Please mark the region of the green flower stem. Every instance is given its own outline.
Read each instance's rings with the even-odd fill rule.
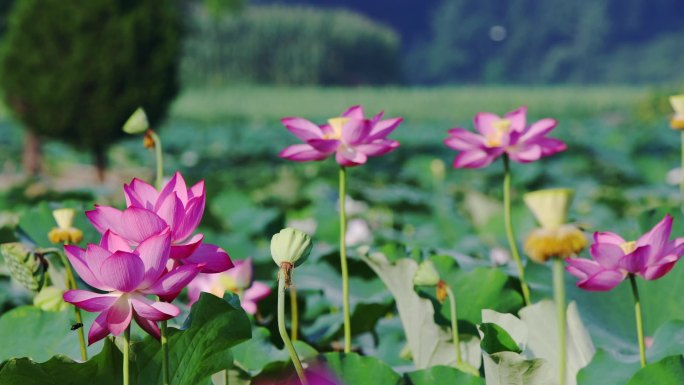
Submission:
[[[308,385],[301,363],[287,332],[285,325],[285,294],[286,274],[290,274],[282,267],[278,276],[278,329],[283,342],[289,353],[294,366],[302,385]]]
[[[566,329],[565,287],[564,284],[564,273],[563,260],[560,258],[553,258],[553,274],[554,302],[556,303],[559,341],[559,361],[558,365],[559,373],[559,385],[565,385],[566,377],[567,344]]]
[[[57,252],[65,267],[66,275],[66,284],[68,290],[73,290],[77,289],[77,286],[75,278],[69,262],[65,256],[62,252]],[[84,362],[88,360],[85,335],[83,326],[78,328],[78,332],[80,347],[81,357]],[[74,305],[73,304],[75,315],[76,324],[77,323],[82,325],[83,323],[81,312],[79,308]]]
[[[150,136],[153,138],[155,146],[156,164],[156,187],[160,192],[163,184],[163,157],[162,146],[161,141],[159,137],[154,131],[150,130]]]
[[[167,331],[167,321],[160,321],[160,335],[162,355],[162,373],[163,385],[169,385],[169,379],[170,375],[169,368],[169,351]],[[162,191],[163,181],[163,155],[161,139],[154,131],[150,130],[149,133],[154,141],[156,160],[156,177],[155,184],[158,191]]]
[[[447,295],[449,299],[451,318],[452,339],[455,346],[456,352],[456,361],[459,366],[462,362],[462,358],[460,346],[460,341],[458,327],[457,318],[456,303],[454,294],[450,286],[446,285]]]
[[[125,330],[123,334],[124,345],[123,348],[123,385],[129,385],[130,381],[129,374],[130,352],[130,324]]]
[[[513,230],[511,215],[511,173],[508,155],[504,154],[503,156],[504,168],[504,180],[503,184],[504,196],[504,212],[505,228],[511,253],[517,266],[524,301],[526,306],[531,304],[530,295],[530,291],[525,279],[524,267],[521,260]]]
[[[340,231],[340,259],[343,289],[343,306],[344,328],[344,352],[348,354],[351,350],[351,326],[350,315],[349,292],[349,285],[346,248],[346,225],[347,225],[345,204],[346,196],[346,168],[341,165],[339,175],[339,209]]]
[[[292,341],[297,341],[298,337],[298,313],[297,292],[295,286],[290,286],[290,294],[291,316],[291,337]]]
[[[160,327],[162,358],[162,373],[163,385],[169,385],[169,352],[167,330],[167,321],[160,321]]]
[[[642,368],[646,366],[646,359],[642,317],[641,307],[637,284],[636,280],[635,275],[630,273],[629,276],[630,281],[633,295],[635,303],[635,313],[637,332],[639,349],[640,353],[640,362]]]
[[[682,131],[681,136],[681,159],[680,180],[680,185],[681,205],[681,209],[683,213],[684,211],[684,131]]]

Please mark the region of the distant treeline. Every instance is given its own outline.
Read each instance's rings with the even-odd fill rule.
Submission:
[[[206,12],[202,9],[195,9],[191,14],[185,41],[185,51],[181,65],[182,80],[187,84],[256,83],[264,84],[329,85],[379,84],[398,83],[401,78],[400,68],[400,40],[393,30],[357,13],[341,10],[326,10],[308,7],[275,5],[271,6],[250,6],[240,13],[217,15]]]
[[[312,0],[177,0],[185,13],[185,47],[181,67],[181,77],[185,84],[250,83],[300,84],[338,84],[343,85],[401,83],[413,84],[550,83],[633,83],[664,84],[684,82],[684,0]],[[212,13],[210,4],[242,3],[247,6],[240,12]],[[0,35],[6,25],[4,16],[13,0],[0,0]]]
[[[551,83],[566,82],[590,83],[595,82],[661,83],[684,78],[684,22],[684,1],[680,0],[471,0],[445,0],[433,13],[430,35],[409,54],[406,73],[411,75],[412,82],[493,82]]]
[[[403,63],[404,80],[410,83],[579,83],[605,82],[626,83],[664,83],[684,80],[684,0],[430,0],[424,1],[368,0],[251,0],[258,3],[272,3],[305,4],[321,6],[345,6],[372,16],[392,25],[402,36],[404,52]]]

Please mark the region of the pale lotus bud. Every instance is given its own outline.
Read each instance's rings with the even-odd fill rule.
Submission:
[[[446,167],[444,162],[440,159],[433,159],[430,164],[430,168],[433,179],[439,181],[443,181],[445,178]]]
[[[136,134],[141,134],[149,129],[149,122],[146,114],[144,110],[140,106],[129,118],[126,122],[123,127],[123,131],[129,134],[135,135]]]
[[[313,246],[311,238],[307,233],[291,228],[285,228],[273,236],[271,242],[271,252],[273,260],[279,267],[284,263],[288,263],[295,267],[298,266],[306,260]]]
[[[68,305],[63,299],[63,291],[55,286],[48,286],[50,287],[45,287],[34,297],[33,302],[34,305],[44,311],[55,312],[59,312],[66,308]]]
[[[568,210],[572,200],[573,191],[569,189],[562,189],[553,189],[539,190],[525,194],[523,198],[527,206],[532,212],[542,228],[552,230],[557,228],[566,223]]]
[[[671,127],[676,130],[684,130],[684,94],[679,94],[681,95],[670,96],[670,103],[674,111],[674,115],[671,119]]]
[[[413,278],[414,285],[421,286],[437,286],[440,281],[440,277],[432,261],[428,260],[423,260],[425,261],[421,262]]]

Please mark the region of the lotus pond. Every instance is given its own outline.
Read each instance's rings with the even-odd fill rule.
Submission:
[[[0,384],[403,384],[684,384],[684,311],[679,294],[684,290],[684,267],[678,262],[684,230],[680,190],[681,134],[670,128],[670,115],[644,121],[638,105],[647,96],[643,89],[540,88],[486,88],[402,90],[247,89],[187,92],[179,99],[166,125],[151,132],[138,114],[126,128],[136,136],[111,150],[111,170],[105,183],[94,185],[87,177],[86,156],[54,143],[46,146],[47,178],[24,181],[12,170],[19,155],[21,131],[8,116],[0,120],[0,150],[9,155],[2,176],[0,231]],[[346,108],[360,103],[365,111]]]

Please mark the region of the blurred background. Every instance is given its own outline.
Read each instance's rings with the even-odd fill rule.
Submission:
[[[527,104],[530,121],[550,116],[561,122],[551,135],[569,143],[567,152],[529,165],[514,165],[514,216],[521,239],[535,223],[520,201],[522,192],[545,187],[573,187],[577,191],[572,217],[589,231],[609,228],[631,238],[663,217],[657,209],[679,207],[678,183],[681,179],[679,135],[667,127],[671,111],[666,97],[684,89],[684,3],[680,0],[290,0],[0,0],[0,242],[13,240],[15,224],[25,229],[51,229],[50,209],[64,205],[87,210],[95,203],[123,205],[122,184],[137,176],[149,180],[154,176],[154,152],[144,148],[140,137],[125,136],[120,127],[138,106],[144,107],[164,146],[166,176],[179,169],[191,183],[205,178],[209,197],[202,227],[207,241],[224,247],[236,260],[254,256],[258,279],[273,283],[274,271],[268,252],[269,237],[286,224],[312,232],[319,247],[296,281],[306,295],[302,328],[307,341],[321,346],[340,337],[340,315],[327,313],[340,305],[335,245],[337,241],[337,165],[332,161],[297,164],[277,158],[280,150],[298,141],[278,121],[284,116],[299,116],[321,123],[360,103],[370,116],[384,109],[387,117],[402,116],[406,121],[390,136],[402,143],[398,150],[349,171],[350,245],[369,244],[395,256],[408,251],[458,253],[460,263],[484,266],[507,263],[500,204],[502,167],[499,162],[483,170],[453,170],[450,166],[455,153],[441,144],[449,127],[472,128],[471,117],[480,110],[501,114]],[[352,262],[352,304],[374,299],[373,321],[354,329],[367,333],[393,304],[384,287],[361,261]],[[672,306],[646,320],[647,334],[682,310],[678,287],[684,285],[682,265],[648,292],[663,301],[646,302],[646,312],[653,315],[668,297]],[[396,335],[366,349],[394,365],[407,363],[398,356],[402,332],[396,317],[381,322]],[[587,308],[621,304],[624,312],[596,312],[593,333],[608,324],[603,317],[630,312],[627,288],[609,296],[595,296],[580,303]],[[521,303],[499,300],[499,289],[516,286],[508,276],[492,274],[490,302],[472,304],[473,326],[484,306],[507,312]],[[27,295],[0,289],[0,311],[28,301]],[[96,241],[96,235],[81,214],[77,222],[86,232],[86,241]],[[29,234],[42,245],[49,245],[45,230]],[[543,294],[546,283],[541,278],[532,291]],[[613,332],[631,338],[631,325]],[[0,274],[0,286],[8,287],[9,277]],[[266,321],[273,306],[262,307]],[[679,218],[674,232],[684,233]]]
[[[667,128],[668,95],[681,89],[683,78],[684,3],[677,0],[508,0],[363,1],[359,0],[131,0],[71,1],[5,0],[0,3],[0,183],[0,226],[13,227],[21,213],[36,203],[71,199],[88,207],[94,202],[121,203],[121,184],[135,176],[152,178],[153,153],[142,146],[140,139],[124,135],[120,128],[137,106],[144,107],[164,143],[167,174],[179,169],[192,181],[207,179],[210,198],[205,230],[247,256],[259,248],[253,245],[285,222],[315,218],[320,238],[334,240],[335,221],[315,216],[335,203],[335,165],[331,162],[297,164],[278,159],[278,151],[297,141],[278,122],[284,116],[301,116],[320,123],[353,105],[362,103],[370,115],[384,109],[386,115],[406,118],[393,137],[402,143],[401,149],[351,171],[351,195],[382,212],[374,224],[385,221],[397,237],[419,245],[458,247],[468,252],[476,245],[455,234],[483,234],[489,246],[496,246],[500,218],[486,215],[500,198],[500,166],[474,171],[449,169],[454,153],[441,144],[449,127],[471,127],[470,118],[478,111],[505,112],[526,104],[531,118],[554,117],[561,122],[554,135],[568,142],[570,150],[558,157],[514,170],[520,191],[547,186],[572,184],[580,188],[578,211],[605,221],[674,201],[679,177],[677,136]],[[445,218],[441,225],[430,220],[433,210]],[[240,221],[257,218],[246,228]],[[462,199],[479,204],[458,205]]]

